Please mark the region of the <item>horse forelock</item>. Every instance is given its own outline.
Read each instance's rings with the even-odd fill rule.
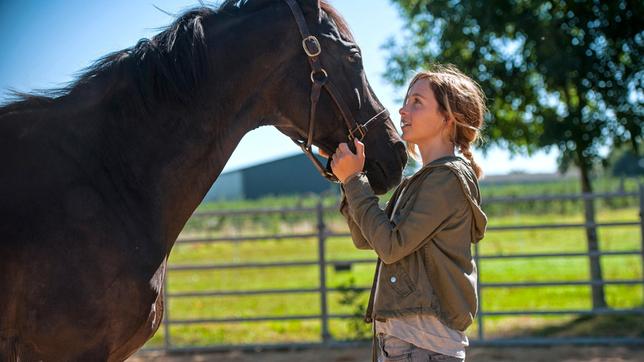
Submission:
[[[226,0],[221,5],[220,10],[229,12],[238,11],[244,12],[247,11],[253,11],[264,5],[279,3],[284,0]],[[346,21],[334,7],[326,0],[317,0],[322,12],[323,10],[336,25],[341,36],[347,40],[354,41],[354,37]]]
[[[346,21],[335,8],[325,1],[321,1],[320,4],[323,11],[328,14],[330,18],[336,25],[341,36],[346,39],[355,43],[355,39]]]

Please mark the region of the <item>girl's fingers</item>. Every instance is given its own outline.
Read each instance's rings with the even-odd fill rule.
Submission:
[[[361,141],[356,138],[354,138],[354,144],[356,148],[356,154],[360,155],[364,155],[364,145]]]
[[[349,148],[347,144],[348,143],[341,143],[339,146],[340,149],[344,152],[348,154],[353,154],[353,153]]]

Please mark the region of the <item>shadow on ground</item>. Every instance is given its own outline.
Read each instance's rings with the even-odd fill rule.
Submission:
[[[579,362],[583,361],[598,362],[602,361],[611,362],[644,362],[644,345],[636,346],[560,345],[547,347],[487,347],[477,346],[468,348],[467,362],[517,361],[524,362]],[[167,354],[159,352],[139,352],[127,362],[203,362],[208,361],[231,362],[249,362],[253,361],[274,362],[353,362],[371,361],[371,348],[367,346],[356,348],[317,348],[304,350],[243,352],[239,351],[202,354]],[[537,328],[515,329],[512,334],[503,337],[516,338],[536,337],[559,338],[582,337],[633,337],[644,338],[644,315],[638,314],[627,315],[611,315],[583,316],[562,324]]]

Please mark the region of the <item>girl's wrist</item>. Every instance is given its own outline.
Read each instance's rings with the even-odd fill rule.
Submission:
[[[343,179],[345,180],[340,180],[343,185],[348,183],[349,182],[354,178],[360,176],[358,175],[362,174],[362,171],[358,171],[350,175],[345,178]]]

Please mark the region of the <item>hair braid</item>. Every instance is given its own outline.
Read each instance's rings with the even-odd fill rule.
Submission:
[[[483,176],[483,172],[481,167],[480,166],[477,162],[475,162],[473,155],[470,149],[470,143],[461,143],[459,146],[459,150],[462,155],[468,160],[477,178],[478,179],[479,179]]]

